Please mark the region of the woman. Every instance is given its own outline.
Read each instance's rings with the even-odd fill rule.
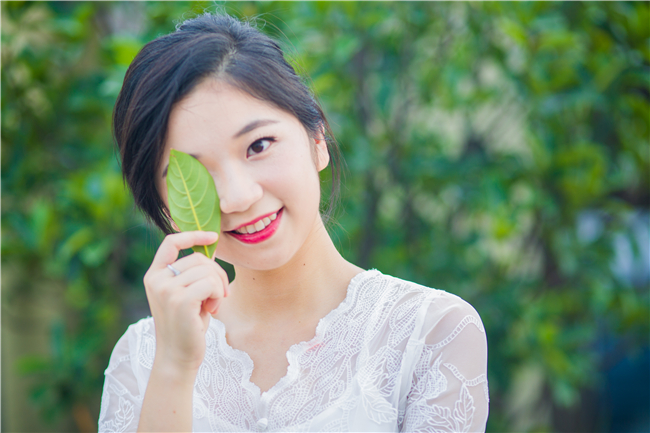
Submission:
[[[184,22],[175,32],[152,41],[142,49],[129,68],[114,111],[114,133],[120,149],[123,172],[137,205],[167,234],[143,280],[153,317],[132,324],[115,347],[106,374],[99,425],[100,431],[483,431],[488,410],[486,371],[487,348],[484,329],[476,311],[459,297],[354,266],[339,254],[326,231],[320,211],[319,172],[331,164],[336,186],[337,150],[322,110],[289,64],[276,43],[252,27],[233,18],[208,14]],[[222,216],[221,233],[175,231],[167,210],[165,179],[170,149],[191,154],[205,166],[217,185]],[[217,241],[216,257],[233,264],[237,275],[230,284],[221,266],[199,253],[178,259],[180,250]]]

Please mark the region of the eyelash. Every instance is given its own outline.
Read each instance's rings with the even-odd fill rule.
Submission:
[[[264,137],[257,140],[256,140],[248,147],[247,152],[247,157],[251,157],[252,156],[257,155],[267,150],[270,145],[276,141],[276,138],[272,137]],[[269,143],[263,150],[259,152],[255,152],[251,153],[252,148],[258,143],[260,143],[261,142],[267,142]]]

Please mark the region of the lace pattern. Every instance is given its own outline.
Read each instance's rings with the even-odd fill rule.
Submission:
[[[193,431],[483,431],[487,417],[486,347],[484,330],[479,317],[470,305],[453,295],[387,276],[374,270],[361,273],[352,280],[344,302],[320,321],[313,339],[292,346],[287,353],[289,364],[286,376],[264,394],[250,379],[254,367],[249,355],[228,346],[224,324],[212,318],[206,337],[206,354],[196,378],[193,401]],[[132,325],[116,346],[107,370],[98,431],[135,431],[143,396],[155,353],[155,338],[153,319],[149,318]]]

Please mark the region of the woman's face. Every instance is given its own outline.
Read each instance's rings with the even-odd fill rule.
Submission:
[[[157,189],[167,204],[166,171],[171,148],[193,155],[205,166],[214,179],[219,197],[222,215],[221,232],[216,253],[217,257],[236,266],[259,270],[275,269],[289,262],[314,232],[322,227],[319,212],[320,192],[318,172],[327,166],[329,160],[325,139],[311,140],[302,124],[295,117],[222,82],[210,79],[203,82],[173,108],[170,117],[163,163],[157,173]]]

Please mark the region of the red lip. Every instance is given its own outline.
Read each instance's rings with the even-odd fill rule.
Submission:
[[[227,233],[243,243],[252,244],[263,242],[272,236],[276,232],[283,213],[283,208],[279,211],[277,211],[277,216],[269,225],[260,231],[250,234],[243,234],[232,231],[228,231]],[[240,226],[235,230],[248,225],[253,224],[264,218],[274,214],[276,212],[272,212]]]
[[[234,231],[244,227],[250,225],[254,224],[259,221],[274,214],[279,212],[280,211],[275,211],[268,214],[263,215],[253,220],[240,225],[240,226],[235,227],[232,231]]]

